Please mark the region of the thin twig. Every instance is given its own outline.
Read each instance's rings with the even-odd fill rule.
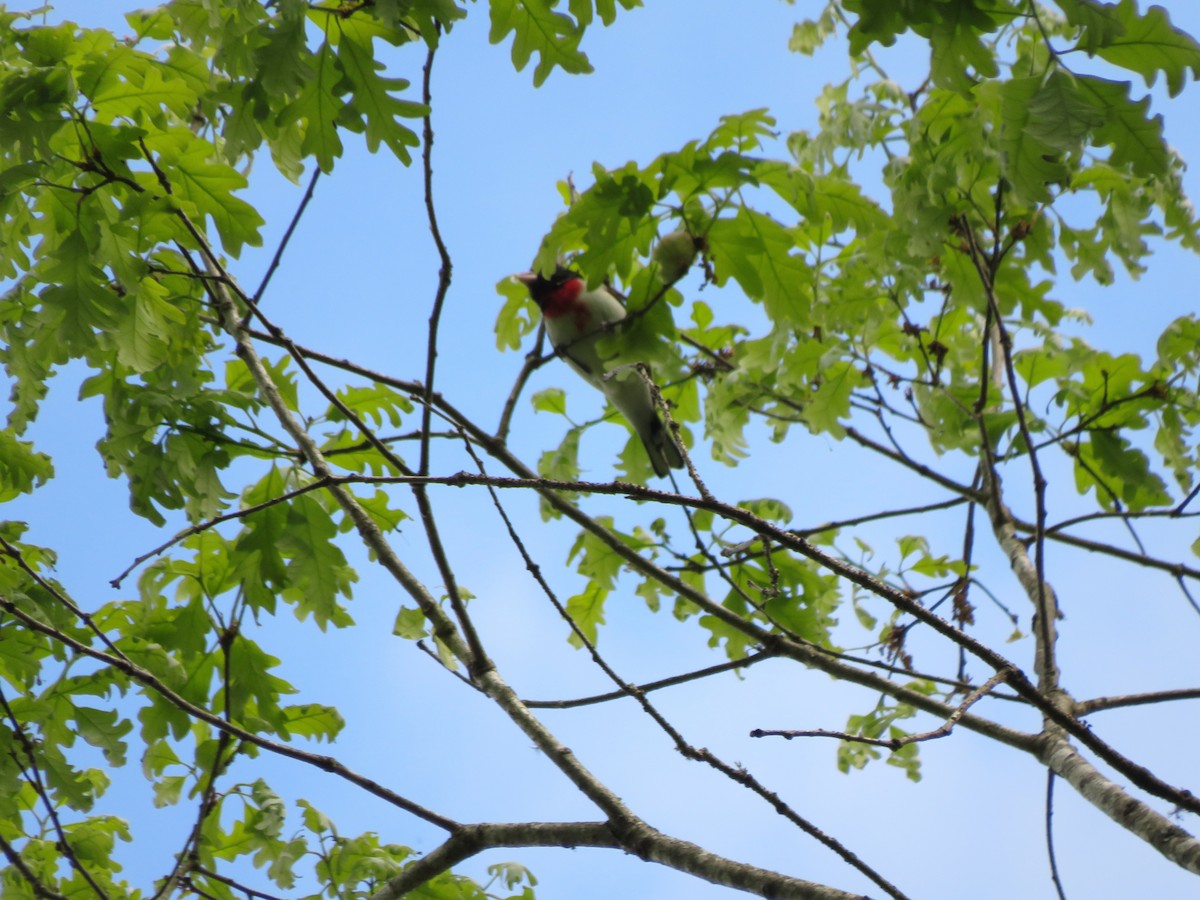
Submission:
[[[1053,838],[1053,813],[1054,785],[1056,776],[1053,770],[1047,770],[1046,775],[1047,779],[1045,801],[1045,837],[1049,864],[1052,881],[1055,887],[1059,900],[1066,900],[1058,869]]]
[[[526,356],[522,367],[504,404],[495,434],[495,438],[502,443],[506,442],[517,402],[528,380],[536,370],[542,366],[550,357],[543,356],[543,348],[545,340],[545,331],[544,324],[540,324],[534,346]]]
[[[1036,662],[1040,687],[1047,692],[1058,690],[1059,674],[1055,657],[1056,629],[1055,621],[1059,614],[1056,597],[1045,580],[1046,500],[1047,481],[1043,473],[1031,433],[1012,355],[1012,340],[1004,324],[995,290],[995,278],[999,263],[999,249],[996,243],[990,267],[986,262],[973,228],[964,222],[960,232],[966,239],[972,260],[991,311],[992,325],[998,337],[1001,357],[994,362],[1002,367],[1007,379],[1011,402],[1016,414],[1019,432],[1028,452],[1033,481],[1035,505],[1034,552],[1036,585],[1031,597],[1037,611],[1038,650]],[[1003,181],[996,191],[997,236],[1002,199]],[[999,491],[999,479],[993,475],[992,481]]]
[[[331,482],[330,478],[320,478],[303,486],[257,504],[219,515],[205,521],[189,526],[155,548],[139,556],[121,573],[109,582],[115,588],[119,588],[124,579],[136,568],[148,560],[161,554],[172,547],[190,537],[211,529],[225,522],[246,517],[260,511],[291,500],[306,493],[328,487]]]
[[[316,183],[321,174],[321,168],[316,166],[306,190],[282,238],[257,290],[253,293],[253,304],[259,304],[269,283],[280,263],[283,255],[300,220],[313,196]]]
[[[897,751],[905,745],[947,737],[966,712],[968,708],[1001,683],[1008,679],[1012,672],[1003,670],[997,672],[982,685],[970,693],[946,720],[937,728],[924,732],[906,735],[902,737],[883,739],[824,729],[808,730],[773,730],[755,729],[750,732],[750,736],[756,738],[772,736],[783,737],[788,740],[801,737],[831,737],[850,742],[882,747]]]
[[[636,686],[624,681],[599,653],[594,644],[574,620],[542,575],[540,568],[532,558],[503,507],[495,490],[489,484],[488,491],[516,549],[524,561],[527,569],[556,610],[588,652],[593,661],[618,688],[620,692],[634,699],[642,709],[674,742],[678,751],[686,758],[704,762],[767,801],[775,810],[807,834],[817,840],[897,900],[903,900],[903,894],[846,847],[797,813],[776,794],[768,790],[744,768],[731,766],[718,758],[705,748],[696,748],[679,732]],[[468,442],[467,446],[482,474],[484,466]]]
[[[423,116],[423,139],[422,158],[424,201],[429,229],[437,250],[440,262],[438,281],[428,325],[427,354],[421,420],[420,458],[418,472],[423,475],[429,473],[433,390],[436,365],[439,323],[452,277],[452,262],[439,228],[433,196],[432,177],[432,150],[434,138],[431,107],[431,77],[437,46],[436,41],[429,45],[423,69],[423,102],[430,110]],[[440,534],[425,485],[413,484],[413,490],[428,543],[450,604],[469,651],[469,658],[464,661],[473,680],[494,667],[483,646],[482,641],[469,615]]]
[[[724,672],[747,668],[761,661],[777,658],[776,654],[768,651],[759,651],[742,658],[640,685],[634,686],[636,691],[643,694],[686,683],[699,680]],[[571,709],[630,697],[629,691],[619,690],[602,694],[569,700],[524,700],[525,705],[532,708]]]
[[[1096,712],[1132,706],[1147,705],[1165,702],[1200,699],[1200,688],[1177,689],[1117,696],[1093,698],[1089,700],[1075,701],[1074,710],[1077,716],[1082,717]]]
[[[1117,546],[1060,532],[1047,532],[1046,537],[1050,540],[1132,562],[1145,567],[1158,569],[1167,572],[1177,578],[1186,578],[1200,580],[1200,570],[1180,563],[1174,563],[1137,553]],[[1032,534],[1036,526],[1013,516],[1011,520],[1016,529]]]
[[[16,547],[0,536],[0,553],[14,560],[19,568],[59,603],[68,610],[88,628],[113,655],[126,660],[125,654],[95,623],[91,616],[76,604],[53,584],[35,571]]]
[[[284,898],[255,889],[246,886],[214,871],[200,866],[193,868],[194,873],[210,878],[246,895],[246,897],[255,900],[284,900]],[[194,885],[190,886],[194,889]]]

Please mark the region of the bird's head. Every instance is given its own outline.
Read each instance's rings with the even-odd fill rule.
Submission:
[[[574,298],[583,286],[582,275],[561,265],[549,277],[533,270],[512,276],[529,289],[531,297],[543,311],[549,306],[557,306],[556,300],[568,299],[563,296],[564,290]]]

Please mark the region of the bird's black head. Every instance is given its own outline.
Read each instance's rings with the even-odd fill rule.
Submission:
[[[556,268],[554,273],[548,276],[532,271],[515,275],[516,280],[526,285],[532,298],[540,308],[544,306],[551,296],[568,281],[582,277],[576,272],[561,265]]]

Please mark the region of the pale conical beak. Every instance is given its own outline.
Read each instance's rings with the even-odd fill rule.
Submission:
[[[528,287],[532,286],[537,280],[537,273],[530,271],[528,272],[518,273],[511,276],[512,278]]]

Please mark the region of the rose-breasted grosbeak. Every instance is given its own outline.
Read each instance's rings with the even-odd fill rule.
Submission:
[[[613,359],[601,358],[598,349],[599,339],[613,330],[610,326],[626,318],[625,306],[604,286],[588,291],[585,280],[577,273],[561,266],[549,278],[531,271],[513,276],[529,288],[531,296],[542,312],[548,337],[556,352],[590,384],[602,391],[635,430],[645,447],[656,476],[665,476],[670,468],[682,468],[683,460],[679,449],[658,415],[648,385],[633,368],[604,377],[619,364]]]

